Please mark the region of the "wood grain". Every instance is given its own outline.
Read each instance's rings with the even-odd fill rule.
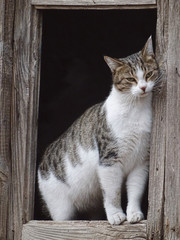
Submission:
[[[167,28],[168,30],[167,11],[167,1],[161,0],[157,0],[157,8],[158,12],[157,16],[156,41],[156,56],[160,65],[161,70],[163,74],[161,80],[161,90],[154,93],[153,102],[153,123],[151,144],[150,157],[149,187],[149,203],[147,227],[148,233],[148,239],[162,239],[163,233],[163,219],[164,209],[163,211],[164,203],[164,190],[165,184],[164,180],[165,174],[166,143],[166,98],[167,90],[166,81],[167,83],[166,75],[167,43],[167,39],[168,35]]]
[[[106,221],[65,221],[61,222],[45,221],[31,221],[23,226],[22,240],[38,240],[42,239],[61,240],[73,240],[78,239],[76,240],[93,239],[114,240],[119,239],[123,240],[124,239],[128,239],[141,240],[146,239],[146,220],[138,224],[130,224],[126,222],[124,224],[116,226],[112,226]]]
[[[116,5],[141,5],[152,4],[156,4],[156,0],[127,0],[93,0],[95,1],[89,0],[69,0],[50,0],[52,1],[46,0],[33,0],[30,2],[34,5],[73,5],[71,6],[80,5]]]
[[[104,9],[121,8],[125,9],[134,8],[155,8],[156,6],[156,0],[135,0],[137,1],[131,0],[86,0],[82,1],[80,0],[76,1],[72,0],[50,0],[52,1],[46,0],[32,0],[31,2],[36,8],[43,9],[49,9],[47,8],[54,9],[58,9],[58,8],[62,9],[67,8],[84,9]]]
[[[1,11],[0,18],[0,190],[0,240],[21,240],[22,224],[27,222],[33,218],[36,159],[36,144],[39,88],[39,73],[41,38],[41,19],[40,12],[33,7],[42,8],[92,9],[129,8],[147,8],[156,7],[156,0],[148,0],[128,1],[124,0],[94,1],[86,0],[82,1],[44,0],[15,0],[0,0],[0,7]],[[180,25],[180,2],[176,0],[157,0],[157,25],[156,54],[161,65],[163,73],[161,91],[155,93],[153,105],[154,111],[154,118],[150,159],[149,208],[147,225],[148,239],[154,240],[171,239],[176,240],[180,239],[180,156],[180,57]],[[111,226],[106,222],[43,222],[31,221],[23,226],[23,240],[59,239],[146,239],[146,221],[140,224],[132,225],[125,223],[119,226]]]
[[[166,0],[158,0],[157,3],[158,14],[157,25],[157,54],[160,62],[161,62],[164,74],[162,79],[163,87],[160,94],[157,94],[154,99],[154,120],[152,136],[151,153],[149,202],[148,225],[148,239],[173,239],[177,240],[180,239],[180,196],[179,192],[180,186],[180,124],[180,60],[180,45],[179,41],[180,37],[180,28],[179,24],[180,20],[180,2],[175,0],[168,1]]]
[[[168,8],[168,33],[167,56],[167,105],[166,112],[167,110],[166,127],[166,152],[165,175],[165,191],[164,214],[164,239],[180,239],[180,1],[170,0]]]
[[[36,161],[36,155],[37,141],[36,143],[37,128],[39,88],[39,78],[40,50],[39,52],[41,39],[40,34],[40,24],[39,15],[36,10],[31,6],[29,1],[19,0],[16,2],[14,28],[14,54],[13,83],[12,94],[11,117],[11,145],[12,155],[11,153],[12,161],[12,194],[11,192],[12,209],[10,213],[14,229],[14,234],[13,238],[9,238],[7,239],[21,240],[22,224],[32,219],[33,218],[35,183]]]
[[[0,0],[0,7],[1,11],[0,16],[0,240],[6,240],[10,235],[10,239],[13,239],[13,228],[11,219],[9,217],[9,213],[11,210],[11,181],[11,150],[10,143],[11,131],[10,133],[11,125],[11,95],[13,68],[13,57],[12,59],[13,51],[13,36],[14,6],[14,2],[10,0]]]

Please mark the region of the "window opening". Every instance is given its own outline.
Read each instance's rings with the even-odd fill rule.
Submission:
[[[156,9],[150,9],[148,10],[74,10],[43,10],[43,17],[42,51],[41,62],[41,78],[38,131],[38,150],[37,163],[39,163],[43,153],[48,145],[63,133],[86,109],[94,104],[104,100],[108,96],[111,86],[111,74],[109,69],[103,59],[103,55],[107,55],[113,57],[125,57],[140,50],[151,34],[155,40],[156,18]],[[47,219],[43,213],[41,206],[41,201],[36,187],[35,214],[35,220]],[[147,214],[147,190],[143,202],[143,213]],[[126,202],[126,197],[123,201]]]

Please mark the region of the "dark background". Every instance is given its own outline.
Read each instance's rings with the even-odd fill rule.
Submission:
[[[79,116],[90,106],[101,101],[105,100],[109,93],[111,86],[111,73],[103,58],[104,55],[115,57],[125,57],[142,49],[150,34],[155,40],[156,14],[156,10],[67,10],[49,10],[43,12],[42,56],[41,61],[41,75],[40,98],[39,114],[38,137],[38,163],[47,145],[53,141],[72,124],[73,121]],[[43,218],[39,207],[39,197],[36,193],[35,219],[39,219]],[[146,195],[144,212],[147,208],[147,193]]]

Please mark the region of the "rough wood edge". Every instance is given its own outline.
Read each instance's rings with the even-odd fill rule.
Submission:
[[[78,1],[70,0],[31,0],[31,3],[34,5],[128,5],[141,5],[156,4],[156,0],[135,0],[137,1],[132,0],[128,0],[128,3],[127,0],[93,0],[95,1],[89,0],[76,0]]]
[[[167,52],[167,85],[166,122],[166,151],[165,174],[165,188],[164,195],[165,199],[164,204],[164,239],[168,239],[179,240],[180,238],[180,176],[180,56],[180,14],[180,1],[174,0],[169,0],[167,9],[168,25],[168,29]]]
[[[1,0],[0,3],[1,14],[0,15],[0,240],[6,240],[10,236],[9,240],[13,238],[13,227],[11,218],[9,218],[9,214],[11,206],[11,196],[12,192],[11,183],[11,149],[10,145],[11,127],[11,89],[12,85],[13,65],[13,32],[14,10],[14,2],[9,0]]]
[[[62,0],[51,0],[53,1],[45,0],[31,0],[31,4],[35,6],[38,9],[94,9],[98,10],[119,9],[139,9],[156,8],[156,0],[140,0],[136,1],[132,0],[113,0],[115,1],[109,0],[103,0],[105,1],[99,0],[94,1],[92,0],[88,0],[80,1],[82,0],[77,1],[69,0],[66,1]]]
[[[73,240],[74,239],[101,239],[105,240],[128,239],[140,240],[146,239],[146,221],[142,221],[141,223],[135,224],[130,224],[125,222],[121,225],[111,225],[106,221],[65,221],[61,222],[45,221],[31,221],[23,225],[22,240],[34,240],[47,239],[48,237],[53,240],[58,240],[62,239],[64,240],[69,239]]]
[[[152,240],[159,240],[163,239],[163,221],[164,209],[164,182],[165,172],[166,150],[166,128],[167,130],[166,121],[166,112],[167,84],[166,73],[167,65],[166,67],[167,51],[168,22],[167,20],[168,18],[167,5],[169,1],[159,0],[157,2],[157,17],[156,40],[156,57],[160,66],[162,74],[161,82],[160,86],[159,91],[155,92],[153,100],[153,111],[154,109],[153,118],[153,123],[151,144],[150,155],[150,161],[149,184],[149,206],[148,210],[147,233],[147,239]]]
[[[131,5],[132,6],[128,5],[119,6],[115,5],[113,6],[108,5],[100,6],[99,5],[93,6],[67,6],[69,5],[65,6],[47,5],[36,5],[35,8],[39,10],[129,10],[146,9],[155,9],[158,7],[155,5],[141,5],[137,6]]]
[[[32,219],[33,219],[34,207],[35,178],[36,170],[36,150],[38,109],[39,89],[39,78],[41,37],[40,36],[41,29],[40,12],[30,5],[30,1],[18,0],[15,5],[14,36],[14,55],[12,95],[11,110],[11,146],[12,172],[11,170],[12,182],[11,184],[12,188],[10,202],[11,200],[11,209],[9,209],[9,219],[13,228],[13,237],[6,238],[8,240],[20,240],[22,232],[22,224]]]

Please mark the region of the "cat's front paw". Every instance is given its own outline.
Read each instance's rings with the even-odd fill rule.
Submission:
[[[122,212],[117,212],[117,213],[107,216],[107,218],[108,220],[111,225],[118,225],[125,221],[126,219],[126,215]]]
[[[141,211],[135,212],[131,211],[133,212],[127,213],[127,221],[131,223],[135,223],[139,222],[144,219],[144,216],[142,212]]]

